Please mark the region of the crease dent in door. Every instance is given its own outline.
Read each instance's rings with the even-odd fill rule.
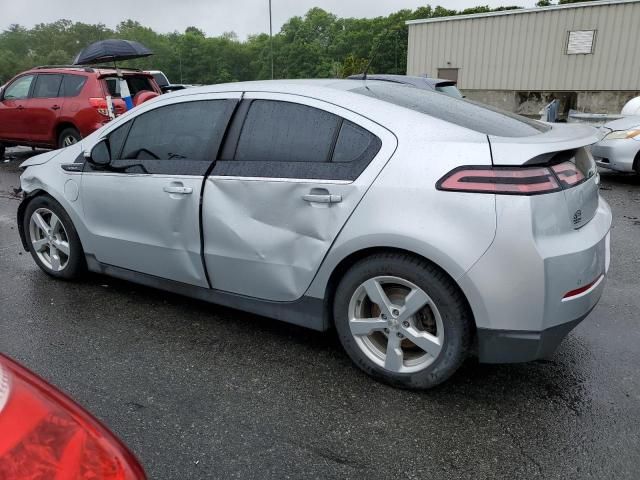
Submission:
[[[269,298],[273,292],[278,292],[289,300],[297,298],[307,287],[307,280],[321,261],[327,247],[333,240],[335,225],[342,224],[342,220],[348,213],[339,203],[326,208],[311,206],[302,199],[316,184],[278,181],[252,181],[217,178],[213,177],[206,180],[210,187],[205,194],[205,238],[215,237],[215,242],[205,242],[205,255],[217,264],[216,271],[232,284],[242,284],[244,289],[258,297]],[[259,281],[269,269],[269,286]],[[212,288],[218,288],[215,273],[212,279]],[[237,280],[231,280],[228,276],[234,276]]]

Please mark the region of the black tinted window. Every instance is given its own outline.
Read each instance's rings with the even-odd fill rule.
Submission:
[[[83,76],[79,75],[64,75],[62,85],[61,96],[68,97],[74,97],[80,94],[86,82],[87,78]]]
[[[252,102],[245,121],[236,151],[235,159],[239,161],[292,162],[329,162],[334,139],[339,125],[339,117],[321,110],[303,105],[278,101],[257,100]]]
[[[372,85],[361,87],[351,91],[388,102],[485,134],[490,135],[511,137],[532,136],[548,130],[549,127],[540,122],[473,102],[465,99],[459,99],[438,93],[401,85]]]
[[[364,156],[369,156],[371,160],[380,148],[380,143],[377,137],[357,125],[345,120],[342,125],[336,144],[333,156],[332,161],[340,163],[357,161]]]
[[[58,96],[62,79],[62,75],[45,75],[41,74],[37,76],[32,98],[54,98]]]
[[[230,114],[230,101],[221,100],[186,102],[157,108],[135,118],[129,132],[121,155],[115,164],[121,167],[131,166],[130,173],[204,174],[209,163],[215,156]],[[118,145],[126,129],[122,127],[112,133],[110,140],[112,155],[117,155]]]

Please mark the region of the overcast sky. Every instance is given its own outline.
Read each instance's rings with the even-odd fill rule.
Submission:
[[[48,23],[62,18],[89,23],[103,23],[112,28],[125,19],[133,19],[160,32],[182,31],[189,26],[196,26],[210,35],[218,35],[226,31],[234,31],[242,38],[253,33],[268,32],[268,0],[107,0],[3,0],[0,15],[0,29],[5,29],[11,24],[17,23],[29,27],[39,23]],[[274,32],[278,31],[285,21],[295,15],[303,15],[308,9],[317,6],[343,17],[368,17],[383,16],[403,8],[414,8],[430,3],[429,1],[409,0],[272,0]],[[439,4],[447,8],[459,10],[480,4],[494,7],[509,4],[531,7],[535,0],[443,0],[431,2],[434,7]]]

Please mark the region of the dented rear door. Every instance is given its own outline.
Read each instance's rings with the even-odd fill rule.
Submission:
[[[241,129],[231,129],[225,157],[218,161],[205,183],[202,213],[205,261],[212,287],[218,290],[274,301],[292,301],[301,297],[309,286],[329,248],[375,178],[394,152],[397,145],[396,137],[382,126],[353,112],[312,98],[284,94],[247,92],[239,112]]]

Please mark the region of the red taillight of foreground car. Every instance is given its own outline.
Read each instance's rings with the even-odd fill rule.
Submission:
[[[438,190],[465,192],[502,194],[513,195],[535,195],[563,190],[551,169],[545,167],[521,168],[478,166],[457,167],[447,174],[437,182],[436,186]]]
[[[5,356],[0,355],[0,479],[35,479],[70,480],[82,479],[121,480],[144,480],[146,476],[141,466],[124,445],[99,422],[72,400],[38,377]]]
[[[570,300],[574,298],[578,297],[595,287],[601,282],[605,275],[600,275],[597,279],[583,286],[571,291],[567,292],[563,297],[563,301]]]
[[[564,188],[569,188],[579,184],[585,180],[585,176],[577,167],[577,166],[570,162],[563,162],[553,166],[551,168],[556,175],[559,181]]]

